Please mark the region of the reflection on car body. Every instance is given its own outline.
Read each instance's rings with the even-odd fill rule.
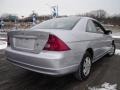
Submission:
[[[102,25],[96,20],[91,18],[85,17],[79,17],[75,16],[73,17],[56,18],[40,23],[40,24],[33,27],[31,29],[27,31],[12,31],[8,33],[8,43],[9,45],[6,50],[7,60],[8,60],[14,64],[23,68],[33,71],[45,74],[52,75],[62,75],[70,73],[74,73],[76,78],[79,80],[86,79],[90,74],[92,63],[93,63],[108,53],[110,56],[114,55],[115,47],[114,41],[110,35],[111,31],[106,31]]]

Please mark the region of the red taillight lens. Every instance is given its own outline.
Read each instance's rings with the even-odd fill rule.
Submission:
[[[49,35],[49,38],[44,48],[44,50],[55,51],[66,51],[71,49],[61,40],[57,37],[53,35]]]

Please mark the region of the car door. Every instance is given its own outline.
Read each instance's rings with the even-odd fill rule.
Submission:
[[[102,49],[104,53],[108,51],[109,49],[110,51],[112,40],[111,36],[109,34],[105,34],[106,31],[102,25],[98,22],[93,20],[93,22],[95,25],[97,32],[97,33],[102,35],[102,41],[101,39],[102,43],[100,44],[102,47]]]
[[[105,49],[104,49],[107,43],[106,42],[106,35],[104,34],[104,30],[100,27],[98,27],[100,26],[96,24],[98,24],[96,21],[92,20],[88,20],[87,28],[87,32],[91,33],[90,34],[91,39],[92,37],[91,46],[94,50],[94,60],[95,60],[101,56],[105,53]]]

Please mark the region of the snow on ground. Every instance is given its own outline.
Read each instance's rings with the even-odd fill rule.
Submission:
[[[112,34],[112,37],[115,38],[120,38],[120,32],[118,33],[116,33]]]
[[[109,83],[106,82],[102,84],[99,88],[97,87],[91,87],[93,88],[89,87],[88,90],[117,90],[117,84],[113,84],[113,85]]]
[[[111,37],[116,38],[120,38],[120,36],[114,36],[114,35]]]
[[[7,38],[3,37],[0,37],[0,40],[5,40]]]
[[[115,51],[115,55],[120,55],[120,49],[116,49]]]
[[[5,49],[7,46],[7,42],[5,41],[0,41],[0,50],[3,49]]]

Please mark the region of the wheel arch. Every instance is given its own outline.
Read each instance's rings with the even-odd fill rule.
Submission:
[[[112,40],[112,44],[115,44],[115,40]]]
[[[93,59],[94,53],[94,52],[92,48],[89,48],[85,51],[88,51],[91,55]]]

